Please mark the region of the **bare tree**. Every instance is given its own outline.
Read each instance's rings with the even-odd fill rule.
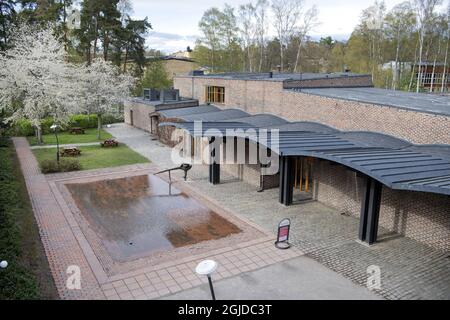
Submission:
[[[410,2],[403,2],[396,6],[390,11],[386,17],[386,29],[387,33],[396,44],[395,57],[395,63],[393,73],[392,89],[396,91],[401,73],[399,64],[400,54],[403,40],[412,32],[415,21],[415,16],[411,6]]]
[[[258,0],[255,8],[256,24],[256,31],[258,39],[258,43],[260,51],[258,71],[261,73],[264,60],[266,60],[266,49],[265,51],[266,43],[266,37],[268,29],[268,19],[267,14],[268,0]]]
[[[301,16],[302,24],[298,28],[297,32],[298,44],[297,54],[295,63],[294,72],[297,72],[297,68],[299,67],[301,48],[305,38],[309,33],[312,30],[319,24],[317,19],[318,17],[318,10],[315,5],[308,10]]]
[[[417,21],[419,33],[419,63],[418,76],[416,88],[416,92],[419,92],[421,83],[422,83],[423,71],[422,63],[423,61],[423,52],[425,37],[432,24],[435,9],[440,3],[441,5],[442,0],[414,0],[414,6],[416,13],[417,17]]]
[[[242,39],[243,49],[246,54],[246,59],[244,59],[244,71],[249,70],[247,71],[253,72],[253,59],[252,48],[255,43],[255,38],[257,33],[256,26],[256,8],[252,3],[248,3],[240,6],[238,10],[239,31],[241,35]]]
[[[288,44],[290,40],[294,34],[301,14],[301,10],[303,5],[303,0],[272,0],[271,6],[274,18],[274,25],[280,45],[280,67],[282,72],[284,69],[284,49]]]
[[[442,75],[441,92],[444,92],[445,84],[447,80],[448,82],[448,77],[447,75],[449,71],[448,72],[449,69],[447,65],[448,60],[448,56],[450,40],[450,1],[447,8],[447,17],[446,22],[447,24],[446,41],[447,42],[446,47],[444,61],[444,69]]]

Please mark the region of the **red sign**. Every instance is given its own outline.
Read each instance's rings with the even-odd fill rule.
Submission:
[[[284,219],[279,223],[278,228],[277,243],[288,242],[290,229],[290,220],[288,219]]]

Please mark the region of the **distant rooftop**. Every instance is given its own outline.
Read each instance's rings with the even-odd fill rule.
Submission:
[[[375,88],[366,88],[330,88],[292,89],[292,90],[304,93],[321,96],[348,100],[375,104],[388,106],[410,110],[442,115],[450,116],[450,96],[424,93],[415,93]]]
[[[261,80],[274,81],[297,80],[302,80],[325,79],[346,78],[351,77],[368,76],[359,74],[347,72],[325,73],[280,73],[276,72],[270,73],[251,73],[233,72],[228,73],[202,74],[195,74],[195,76],[202,77],[215,78],[235,80]]]

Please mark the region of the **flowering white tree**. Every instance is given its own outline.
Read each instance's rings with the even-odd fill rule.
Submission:
[[[67,63],[63,43],[54,35],[52,26],[40,28],[33,25],[23,24],[13,30],[11,40],[12,47],[0,54],[0,111],[5,109],[12,115],[5,121],[15,121],[28,118],[36,129],[38,141],[42,143],[42,136],[41,121],[46,117],[52,117],[57,124],[65,124],[68,120],[70,115],[74,113],[79,109],[80,93],[80,87],[74,77],[79,74],[75,66]]]
[[[109,62],[97,57],[90,65],[85,66],[83,72],[79,73],[82,79],[80,79],[85,89],[82,90],[84,98],[84,104],[83,102],[84,111],[90,114],[97,114],[98,120],[98,139],[101,139],[102,117],[104,114],[118,112],[120,106],[126,98],[130,97],[130,92],[134,82],[134,78],[126,74],[120,74],[119,69]]]

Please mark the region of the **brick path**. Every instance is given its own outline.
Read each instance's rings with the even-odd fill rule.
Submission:
[[[40,173],[37,162],[29,147],[28,141],[24,138],[13,138],[14,142],[31,201],[36,220],[40,231],[40,234],[59,295],[63,299],[104,299],[104,295],[92,270],[82,251],[75,234],[80,231],[67,220],[56,200],[44,175]],[[68,267],[73,265],[79,266],[82,278],[82,286],[81,290],[67,290],[66,283],[68,276],[66,273]]]
[[[350,279],[356,283],[365,286],[367,279],[367,267],[373,265],[380,266],[382,275],[382,289],[377,292],[389,299],[450,299],[450,264],[449,253],[437,250],[408,238],[389,234],[380,227],[379,231],[381,242],[374,246],[368,247],[355,241],[359,223],[358,219],[341,215],[335,210],[317,202],[311,202],[300,205],[286,207],[278,204],[278,189],[267,190],[262,193],[257,193],[254,187],[242,182],[237,182],[223,174],[221,184],[213,187],[207,182],[208,169],[200,167],[195,167],[189,174],[190,179],[189,186],[198,192],[209,197],[225,208],[269,230],[275,231],[276,225],[282,218],[289,217],[292,222],[291,242],[308,256]],[[173,166],[170,157],[170,149],[157,141],[153,141],[148,133],[120,123],[107,130],[130,147],[163,167]]]
[[[123,174],[150,169],[153,164],[144,164],[80,172],[56,174],[44,176],[39,171],[37,162],[25,138],[13,138],[30,197],[44,247],[59,294],[62,299],[152,299],[161,297],[200,285],[207,280],[203,277],[198,277],[193,270],[200,260],[208,258],[218,260],[219,268],[214,280],[218,280],[254,270],[302,255],[297,249],[285,251],[275,249],[273,245],[274,235],[267,234],[261,229],[263,236],[254,240],[240,243],[180,259],[159,264],[126,269],[113,275],[107,274],[94,250],[58,188],[58,182],[90,177],[106,177],[116,174]],[[66,272],[68,267],[74,265],[81,268],[81,290],[69,290],[66,285],[68,276]],[[243,221],[252,225],[251,221]]]

